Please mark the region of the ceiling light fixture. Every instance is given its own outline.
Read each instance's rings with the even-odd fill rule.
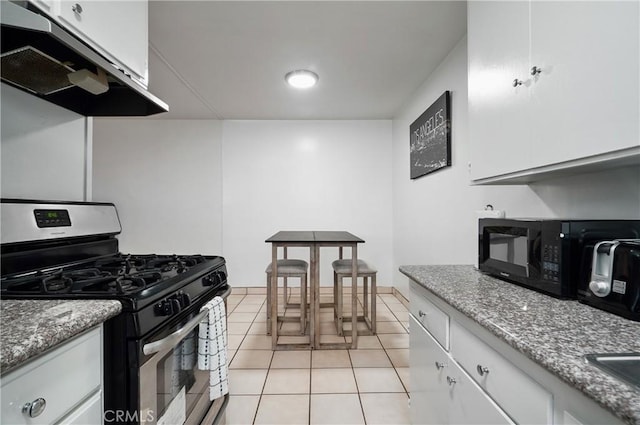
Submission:
[[[317,74],[311,71],[307,70],[297,70],[289,72],[285,75],[285,81],[293,87],[301,89],[306,89],[314,86],[317,82],[319,78]]]

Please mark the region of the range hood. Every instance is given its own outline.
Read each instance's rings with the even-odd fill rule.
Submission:
[[[87,45],[44,16],[12,2],[0,0],[0,15],[1,31],[0,40],[2,57],[1,72],[2,81],[38,97],[85,116],[147,116],[168,111],[168,105],[148,91]]]

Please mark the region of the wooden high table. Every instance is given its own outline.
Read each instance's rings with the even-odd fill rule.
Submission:
[[[315,349],[357,348],[357,244],[364,243],[362,239],[348,232],[342,231],[279,231],[264,242],[272,244],[272,272],[270,285],[272,297],[277,300],[277,270],[278,248],[295,247],[310,247],[310,327],[309,331],[310,341],[310,346]],[[351,248],[352,274],[352,343],[320,343],[320,278],[319,273],[320,247],[339,247],[341,252],[344,247]],[[278,334],[277,329],[278,323],[277,302],[271,302],[271,323],[272,347],[276,350]]]

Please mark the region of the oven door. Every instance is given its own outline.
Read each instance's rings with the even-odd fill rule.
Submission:
[[[152,355],[141,365],[139,377],[140,383],[139,405],[140,423],[165,425],[200,424],[206,416],[208,423],[219,423],[224,414],[224,409],[228,400],[228,396],[212,401],[209,400],[209,370],[198,370],[198,325],[207,316],[207,311],[200,312],[194,308],[194,312],[189,314],[178,329],[167,335],[160,334],[158,339],[143,343],[143,353]],[[225,299],[232,292],[230,288],[221,295]]]

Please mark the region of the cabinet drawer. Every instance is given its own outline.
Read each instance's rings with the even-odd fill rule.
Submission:
[[[101,336],[100,327],[63,345],[49,353],[8,374],[2,379],[1,422],[7,424],[50,424],[56,421],[101,387]],[[43,412],[35,418],[31,418],[22,412],[23,405],[43,397],[46,402]]]
[[[447,351],[449,348],[449,316],[437,307],[431,302],[427,300],[428,292],[423,288],[412,282],[411,289],[410,309],[411,313],[435,338]]]
[[[449,397],[450,413],[450,424],[462,424],[513,425],[514,423],[506,413],[459,367],[453,360],[448,367],[445,378]]]
[[[74,410],[67,416],[60,421],[60,424],[71,425],[96,424],[103,423],[102,410],[102,392],[98,391],[85,402]]]
[[[411,393],[411,423],[416,424],[493,424],[514,424],[508,416],[450,357],[442,347],[412,316],[410,320],[411,328],[410,339],[411,343],[410,356],[411,379],[410,383]]]
[[[446,407],[448,402],[446,387],[446,373],[445,369],[451,362],[447,353],[442,347],[419,323],[415,317],[410,316],[409,321],[411,330],[410,335],[410,389],[411,397],[410,412],[412,424],[445,424],[449,422],[449,412]]]
[[[517,423],[526,424],[552,423],[552,394],[550,393],[524,373],[462,326],[454,321],[451,325],[451,355],[469,374]]]

